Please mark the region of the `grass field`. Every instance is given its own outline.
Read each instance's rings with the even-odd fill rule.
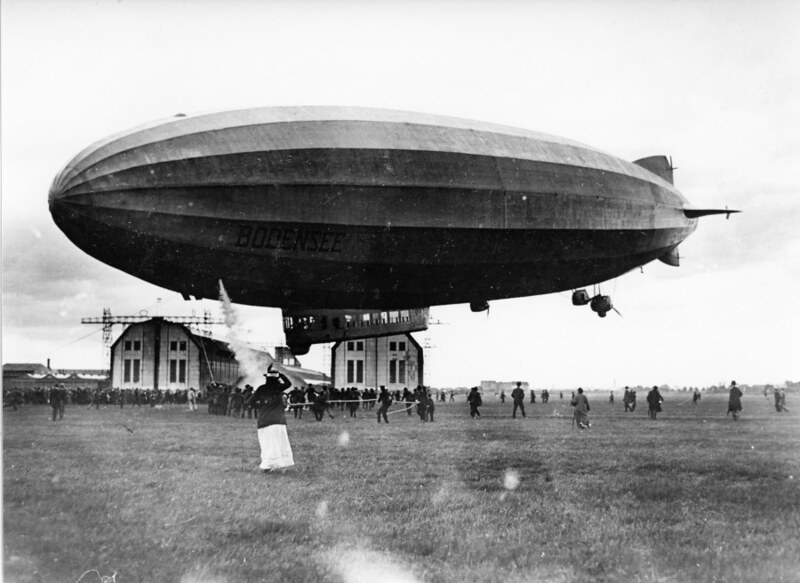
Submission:
[[[457,403],[438,404],[434,424],[400,413],[390,414],[390,425],[376,424],[374,412],[316,422],[310,414],[287,424],[297,466],[284,474],[259,473],[255,422],[190,413],[181,407],[135,409],[68,407],[63,421],[51,422],[49,406],[29,406],[3,415],[4,573],[7,582],[95,582],[116,572],[115,582],[214,582],[307,581],[354,582],[588,581],[800,582],[800,414],[789,396],[790,413],[778,414],[763,396],[745,395],[743,418],[736,423],[725,416],[726,396],[708,395],[694,408],[685,393],[666,393],[665,410],[656,421],[648,420],[644,408],[625,415],[619,399],[612,408],[602,396],[589,394],[593,427],[585,432],[572,428],[568,400],[526,406],[528,419],[511,419],[511,406],[486,396],[481,419],[471,420],[463,395]]]

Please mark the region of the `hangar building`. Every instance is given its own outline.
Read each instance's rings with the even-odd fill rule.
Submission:
[[[242,371],[233,351],[225,342],[193,332],[187,326],[158,317],[129,325],[111,347],[111,387],[129,389],[186,390],[190,387],[202,389],[213,382],[235,385],[242,380]],[[264,367],[273,362],[286,374],[295,385],[304,386],[309,383],[326,384],[330,380],[323,374],[304,369],[287,349],[278,349],[275,358],[263,351],[253,351],[256,359],[264,362]]]
[[[423,350],[410,333],[402,333],[388,336],[339,341],[332,347],[332,357],[331,376],[333,385],[337,387],[377,388],[384,386],[391,391],[402,390],[405,386],[411,389],[423,384],[424,363]]]

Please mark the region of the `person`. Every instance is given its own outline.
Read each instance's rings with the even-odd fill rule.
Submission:
[[[505,402],[505,392],[501,388],[500,399],[501,404],[504,404]]]
[[[426,395],[426,409],[425,407],[426,417],[427,421],[434,422],[435,402],[433,396],[431,392],[427,392]]]
[[[738,421],[739,415],[742,410],[742,406],[741,402],[742,392],[736,385],[736,381],[732,381],[729,391],[728,411],[725,415],[732,414],[734,421]]]
[[[50,391],[50,403],[52,410],[52,421],[56,422],[59,417],[63,419],[63,407],[62,403],[65,398],[60,387],[57,383]]]
[[[246,384],[243,392],[242,393],[243,403],[247,403],[252,395],[253,393],[253,388],[250,384]],[[253,411],[254,407],[245,405],[242,412],[242,416],[243,418],[246,412],[248,419],[252,419],[253,415]]]
[[[699,388],[695,388],[694,391],[692,399],[693,405],[694,406],[696,406],[698,401],[701,399],[701,395],[699,390],[697,389]]]
[[[636,407],[636,391],[633,389],[629,389],[626,386],[626,394],[624,397],[625,412],[634,412]]]
[[[237,387],[232,389],[229,399],[228,416],[236,418],[242,418],[243,398],[242,393],[240,388]]]
[[[292,407],[294,418],[298,419],[302,419],[302,413],[305,405],[306,399],[304,391],[299,387],[295,387],[289,394],[289,401]]]
[[[421,421],[427,421],[427,395],[426,390],[423,386],[418,386],[415,390],[415,398],[417,403],[416,408],[417,414]]]
[[[613,391],[610,391],[609,400],[609,402],[612,406],[614,402],[614,396]]]
[[[350,414],[350,417],[357,418],[357,412],[361,404],[360,395],[358,389],[355,387],[350,387],[346,392],[348,403],[346,404]]]
[[[472,388],[467,398],[467,400],[470,406],[470,418],[480,417],[479,407],[482,405],[482,398],[478,390],[478,386]]]
[[[286,418],[284,408],[284,391],[292,385],[291,381],[282,373],[273,369],[271,363],[267,370],[265,383],[257,388],[250,398],[248,404],[260,402],[257,417],[257,432],[261,455],[260,469],[266,473],[295,465],[286,427]]]
[[[406,410],[408,416],[412,416],[412,412],[413,404],[415,400],[413,394],[409,391],[407,387],[404,387],[402,395],[402,401],[406,403]]]
[[[776,411],[779,412],[788,411],[785,406],[785,393],[777,388],[774,388],[774,400]]]
[[[86,409],[90,409],[92,405],[95,405],[97,411],[99,409],[100,403],[102,396],[102,391],[99,387],[94,390],[92,394],[92,399]]]
[[[378,402],[380,406],[377,412],[377,422],[380,423],[383,417],[384,422],[388,424],[387,412],[392,402],[392,397],[388,392],[385,386],[381,386],[380,391],[378,398]]]
[[[572,406],[575,407],[573,419],[579,428],[579,429],[583,429],[591,427],[588,417],[588,413],[590,408],[588,400],[584,394],[583,389],[579,387],[571,402]]]
[[[197,401],[197,395],[196,391],[194,387],[190,387],[187,394],[187,399],[190,412],[196,412],[197,410],[196,399]]]
[[[311,411],[317,421],[320,422],[323,420],[327,406],[327,398],[323,393],[321,388],[313,387],[309,386],[307,390],[307,396]]]
[[[656,419],[657,413],[662,411],[661,404],[663,399],[658,390],[658,386],[654,386],[648,393],[646,398],[648,403],[648,417],[651,419]]]
[[[524,406],[524,399],[525,395],[524,391],[521,387],[521,382],[516,382],[516,388],[512,390],[511,395],[513,401],[513,405],[512,418],[516,418],[517,409],[520,409],[523,418],[527,417],[526,416]]]
[[[320,393],[317,398],[317,403],[320,409],[320,420],[325,413],[329,418],[334,419],[334,416],[330,410],[331,406],[330,402],[331,400],[331,391],[327,385],[323,385]]]

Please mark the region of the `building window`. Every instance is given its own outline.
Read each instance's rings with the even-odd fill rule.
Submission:
[[[364,343],[361,341],[360,341],[356,343],[356,351],[363,351],[364,349]]]
[[[398,363],[398,382],[401,384],[406,384],[406,361],[401,359]]]
[[[186,351],[187,347],[187,342],[185,341],[180,341],[179,344],[179,350],[182,351]]]
[[[351,341],[350,341],[348,342],[347,343],[347,350],[352,351],[354,350],[355,343]]]
[[[177,365],[178,361],[175,359],[170,359],[169,364],[169,383],[173,383],[177,382]]]
[[[406,343],[404,342],[399,342],[398,345],[398,350],[401,351],[405,351],[406,349]]]
[[[141,349],[141,341],[137,340],[133,342],[133,350],[136,351],[140,351]]]
[[[356,383],[364,383],[364,361],[359,359],[356,363]]]
[[[124,344],[124,349],[125,351],[129,351],[131,350],[132,342],[130,341],[125,341]]]
[[[397,349],[397,342],[392,341],[390,342],[389,343],[389,350],[392,351],[396,351]]]
[[[397,361],[392,359],[389,363],[389,383],[394,385],[397,381]]]
[[[347,360],[347,383],[353,383],[354,381],[354,361],[352,360]]]
[[[179,378],[178,382],[181,383],[186,383],[186,360],[184,359],[180,359],[178,365],[179,363]]]
[[[135,359],[132,361],[133,365],[133,382],[135,383],[139,383],[140,381],[140,361],[139,359]]]
[[[123,382],[128,383],[131,381],[131,359],[125,359],[123,363],[124,365],[123,378]]]
[[[177,351],[178,347],[178,342],[176,341],[170,341],[170,350],[173,351]]]

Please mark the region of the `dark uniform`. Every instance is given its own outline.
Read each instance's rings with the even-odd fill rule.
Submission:
[[[295,418],[302,418],[302,414],[306,400],[303,390],[296,386],[289,394],[289,400],[292,405],[293,412]]]
[[[664,401],[658,390],[657,386],[654,386],[648,394],[646,398],[648,403],[648,416],[652,419],[656,419],[657,413],[661,411],[661,403]]]
[[[385,423],[388,423],[387,412],[392,402],[392,398],[384,386],[381,386],[381,390],[378,398],[378,402],[380,406],[377,412],[377,422],[380,423],[381,421],[381,417],[383,417]]]
[[[734,421],[738,420],[739,415],[742,410],[741,398],[743,394],[740,389],[736,386],[736,382],[732,381],[729,393],[728,409],[727,414],[732,414]]]
[[[513,405],[512,418],[516,418],[517,409],[520,409],[523,418],[526,417],[524,406],[524,391],[521,387],[521,383],[518,381],[516,388],[511,392],[511,396],[513,401]]]
[[[434,399],[429,392],[426,397],[426,416],[428,421],[433,422],[434,420],[435,403]]]
[[[66,397],[66,390],[61,388],[58,384],[50,390],[50,403],[52,410],[52,421],[56,421],[58,419],[63,419]]]
[[[479,407],[482,405],[482,399],[477,387],[473,387],[467,398],[467,400],[470,406],[470,416],[473,418],[480,417]]]

